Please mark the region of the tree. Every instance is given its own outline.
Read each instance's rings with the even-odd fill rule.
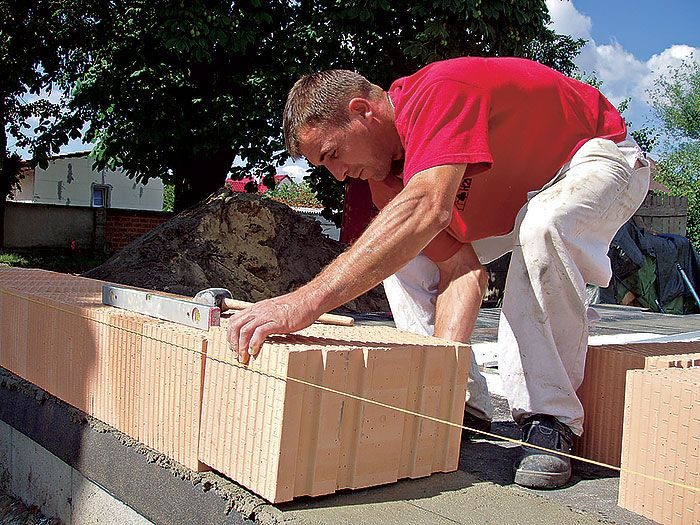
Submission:
[[[669,70],[668,74],[660,79],[653,90],[649,92],[655,112],[661,121],[666,137],[666,148],[660,157],[659,168],[659,179],[676,195],[687,196],[689,201],[688,216],[688,229],[687,236],[696,248],[700,247],[700,62],[689,60],[678,67]]]
[[[56,114],[56,106],[45,100],[27,101],[27,95],[37,95],[42,89],[50,86],[51,73],[57,69],[56,51],[50,35],[48,22],[51,12],[49,2],[13,0],[0,0],[0,92],[0,247],[4,246],[4,220],[6,199],[12,196],[13,192],[19,188],[21,159],[17,153],[11,153],[8,148],[8,137],[14,137],[20,145],[26,144],[26,138],[23,133],[29,126],[27,119],[31,116],[37,117],[40,125]]]
[[[286,161],[281,138],[281,113],[288,89],[300,74],[332,67],[353,68],[380,85],[388,86],[389,82],[434,60],[468,54],[533,56],[566,71],[574,69],[571,61],[581,42],[553,34],[544,27],[549,18],[544,0],[454,0],[420,0],[409,3],[385,0],[351,0],[340,4],[334,0],[283,0],[227,2],[222,0],[123,0],[119,2],[88,2],[84,0],[62,0],[58,16],[65,20],[79,20],[88,45],[72,50],[65,60],[63,85],[72,95],[71,114],[48,132],[75,130],[78,121],[90,122],[86,138],[95,143],[93,153],[98,167],[120,167],[141,182],[155,176],[175,184],[175,210],[182,210],[221,186],[227,172],[235,176],[253,173],[266,176],[265,183],[271,185],[276,166]],[[343,189],[317,171],[310,175],[310,182],[325,205],[339,204]],[[231,168],[236,155],[245,161],[243,167]]]
[[[264,197],[292,206],[315,208],[321,208],[322,204],[320,203],[316,194],[307,183],[294,183],[279,185],[272,189],[264,193]]]

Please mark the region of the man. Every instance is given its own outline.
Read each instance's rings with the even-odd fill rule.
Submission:
[[[284,112],[285,143],[291,155],[327,168],[336,179],[357,178],[369,181],[379,214],[353,246],[305,286],[289,294],[261,302],[234,317],[229,330],[229,343],[243,362],[256,355],[268,334],[293,332],[311,324],[321,313],[334,309],[393,275],[386,287],[395,315],[446,340],[469,341],[487,279],[482,265],[512,250],[499,328],[499,367],[514,419],[523,428],[523,441],[559,452],[571,452],[573,436],[583,432],[583,409],[575,393],[583,378],[587,338],[586,283],[606,286],[612,276],[607,251],[612,237],[642,203],[649,183],[649,168],[637,146],[627,136],[623,118],[597,90],[532,61],[513,58],[459,58],[431,64],[412,75],[395,81],[387,92],[351,71],[335,70],[304,76],[291,89]],[[570,480],[571,468],[568,458],[525,447],[515,467],[515,483],[536,488],[557,488]],[[484,386],[476,373],[468,401],[475,416],[491,418]]]

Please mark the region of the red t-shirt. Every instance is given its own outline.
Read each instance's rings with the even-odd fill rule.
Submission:
[[[544,186],[588,139],[599,137],[618,142],[624,139],[626,132],[624,120],[616,109],[598,90],[533,61],[516,58],[476,58],[468,57],[437,62],[393,83],[389,91],[395,110],[396,127],[405,150],[405,162],[402,185],[406,184],[416,173],[435,166],[450,164],[468,164],[465,175],[455,199],[455,205],[450,226],[430,243],[425,252],[432,260],[444,260],[454,254],[461,244],[511,232],[519,209],[525,204],[528,193]],[[384,183],[370,183],[375,204],[382,208],[388,201],[386,197],[402,189],[392,180]]]

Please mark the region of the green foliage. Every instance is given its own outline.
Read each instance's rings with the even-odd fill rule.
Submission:
[[[174,201],[175,197],[174,188],[174,184],[165,184],[164,187],[163,204],[162,211],[173,212],[174,210]]]
[[[652,128],[646,126],[630,132],[636,142],[644,152],[651,153],[660,141],[660,133]]]
[[[689,201],[687,236],[695,247],[700,249],[700,62],[688,61],[677,68],[670,70],[667,76],[660,79],[650,94],[657,116],[661,119],[666,133],[670,138],[667,142],[665,151],[661,156],[659,164],[659,179],[670,189],[672,194],[687,196]]]
[[[175,2],[168,0],[126,0],[122,2],[90,2],[86,0],[60,0],[54,14],[63,39],[72,43],[61,56],[63,76],[57,79],[73,96],[69,110],[43,133],[52,140],[73,135],[83,122],[90,122],[86,138],[94,143],[93,154],[98,167],[120,167],[141,182],[155,176],[175,184],[175,210],[183,209],[221,186],[228,171],[234,178],[246,175],[265,176],[267,183],[286,159],[281,140],[281,113],[288,89],[302,73],[333,67],[353,68],[382,86],[434,60],[462,55],[529,56],[567,72],[573,70],[572,59],[582,43],[553,33],[544,27],[549,18],[544,0],[420,0],[410,3],[386,0],[291,2],[279,0],[233,3],[220,0],[198,0]],[[329,209],[341,208],[343,190],[328,175],[310,175],[309,182]],[[243,158],[245,166],[231,168],[235,156]]]
[[[593,87],[599,90],[604,82],[597,76],[595,72],[589,73],[584,71],[576,70],[571,76],[576,79]]]
[[[6,249],[0,250],[0,265],[29,268],[38,268],[65,273],[81,273],[96,267],[106,261],[109,256],[95,254],[90,251],[63,249],[45,249],[18,249],[14,250]]]
[[[317,208],[323,207],[317,196],[308,183],[292,183],[279,185],[263,194],[263,196],[286,204],[290,206]]]
[[[653,102],[653,106],[657,115],[663,123],[667,132],[673,137],[683,141],[692,140],[700,140],[700,63],[689,59],[679,67],[670,69],[667,76],[658,80],[654,89],[650,92]]]
[[[686,142],[674,148],[669,153],[664,153],[659,162],[659,180],[668,187],[672,195],[686,196],[688,200],[688,215],[687,236],[695,248],[700,250],[700,141]]]

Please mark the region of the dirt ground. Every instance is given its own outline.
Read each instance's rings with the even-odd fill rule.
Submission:
[[[343,245],[323,235],[319,223],[296,212],[286,205],[254,195],[235,194],[223,189],[196,206],[184,211],[124,248],[100,266],[85,273],[86,277],[190,296],[207,287],[227,287],[236,299],[254,302],[291,291],[308,282],[344,250]],[[358,313],[388,311],[388,304],[381,288],[377,288],[346,304],[340,311]]]

